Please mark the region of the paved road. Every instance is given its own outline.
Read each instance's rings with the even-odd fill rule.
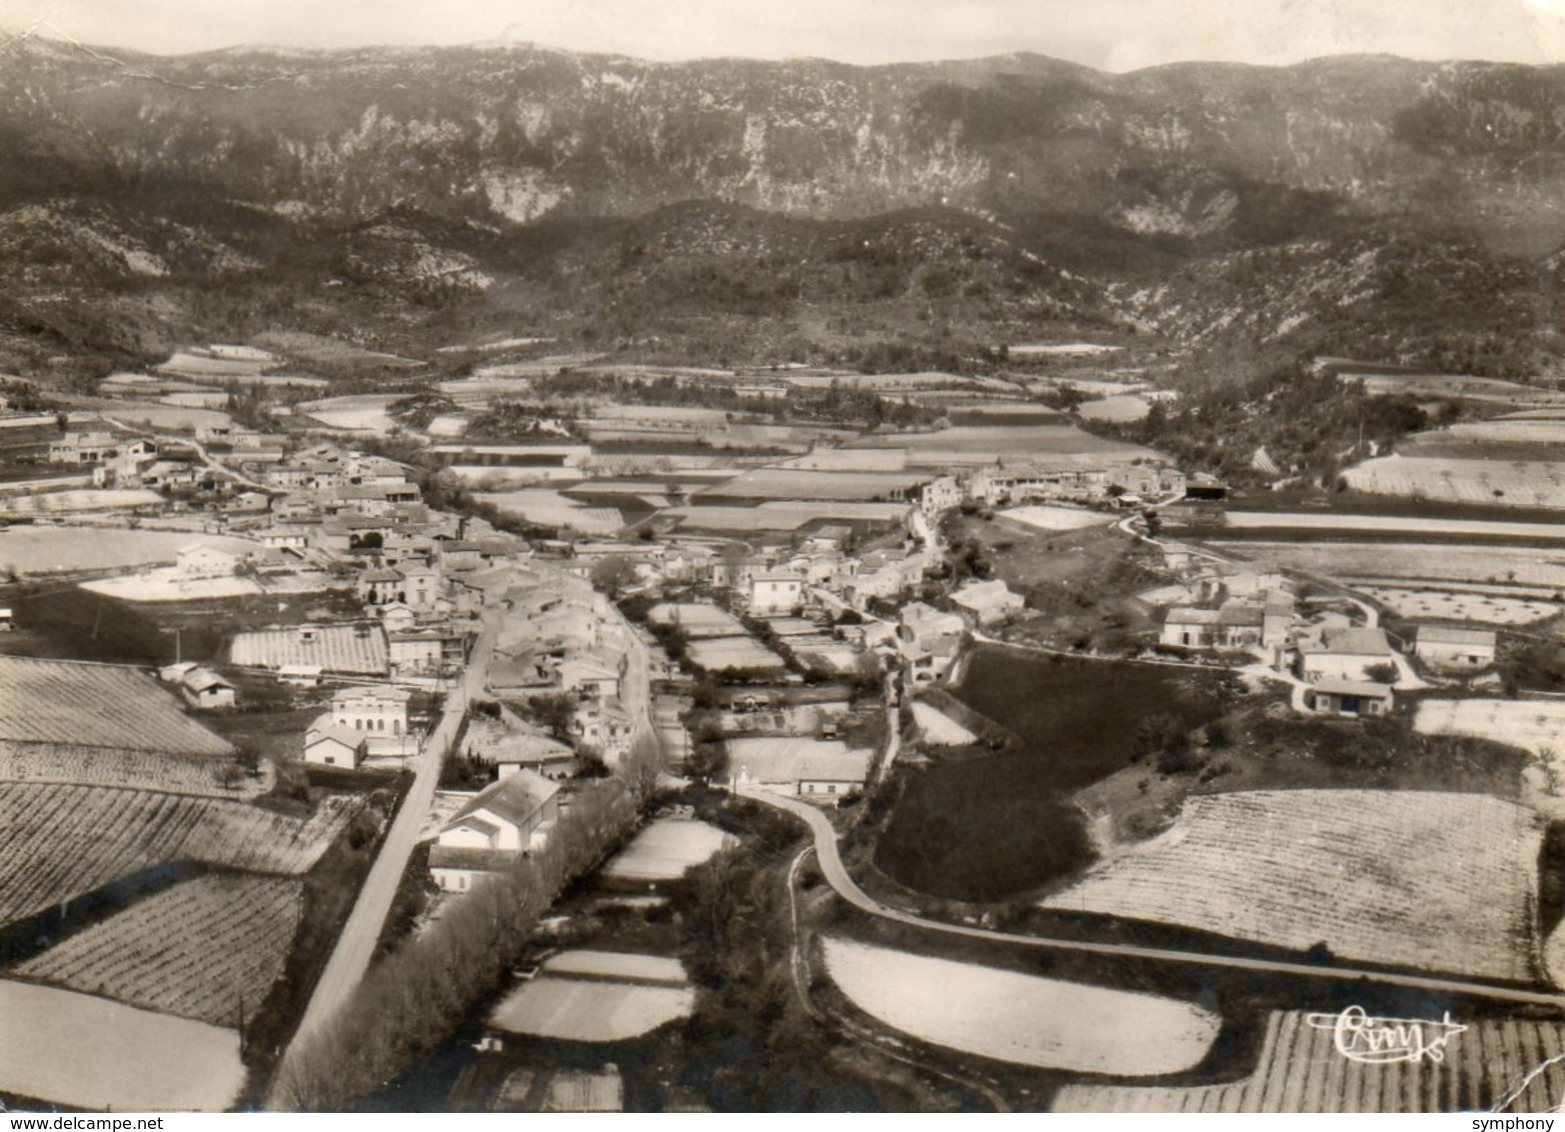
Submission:
[[[500,611],[489,611],[461,681],[448,695],[442,717],[416,760],[415,779],[396,816],[328,962],[283,1061],[284,1065],[317,1028],[339,1011],[367,971],[401,879],[436,790],[443,761],[455,740],[469,702],[482,693],[501,617]]]
[[[1225,956],[1123,944],[1058,939],[996,931],[926,919],[878,903],[855,883],[841,860],[836,832],[822,811],[796,799],[746,787],[735,792],[802,817],[811,830],[824,876],[841,898],[868,914],[932,931],[1046,950],[1122,957],[1180,964],[1343,981],[1359,980],[1390,986],[1565,1009],[1565,995],[1525,990],[1434,976],[1402,975],[1343,966],[1324,967],[1292,962]]]

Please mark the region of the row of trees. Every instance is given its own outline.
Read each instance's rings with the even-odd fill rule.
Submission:
[[[276,1081],[271,1106],[292,1111],[343,1111],[396,1081],[454,1036],[472,1008],[499,990],[508,969],[522,958],[532,928],[567,885],[591,869],[634,828],[656,773],[657,752],[648,744],[631,753],[625,776],[595,781],[576,792],[545,848],[507,872],[486,880],[453,904],[444,917],[371,970],[341,1010],[291,1051]]]

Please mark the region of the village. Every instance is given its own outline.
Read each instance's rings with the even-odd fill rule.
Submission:
[[[557,359],[491,366],[467,377],[314,401],[325,381],[288,376],[289,359],[258,347],[213,345],[177,354],[151,375],[118,375],[56,411],[0,411],[7,477],[0,485],[4,787],[35,864],[77,851],[20,816],[55,784],[62,813],[181,797],[210,824],[288,820],[286,861],[192,840],[154,851],[108,843],[47,882],[0,875],[0,938],[46,939],[7,952],[14,993],[73,992],[85,1014],[105,998],[221,1030],[207,1093],[189,1094],[150,1070],[144,1107],[307,1102],[312,1047],[375,981],[384,940],[454,937],[480,902],[518,885],[546,909],[577,868],[621,885],[600,901],[656,919],[679,880],[774,821],[805,822],[828,887],[851,906],[972,932],[1005,922],[1052,940],[1055,906],[1199,930],[1225,920],[1224,892],[1206,909],[1140,906],[1112,886],[1159,834],[1248,789],[1282,827],[1333,802],[1264,763],[1249,747],[1282,726],[1353,746],[1343,728],[1401,726],[1407,735],[1492,739],[1518,727],[1534,758],[1505,790],[1546,816],[1565,816],[1565,772],[1554,765],[1556,703],[1518,692],[1507,661],[1527,631],[1431,586],[1424,612],[1387,599],[1387,581],[1294,562],[1227,522],[1229,487],[1139,446],[1103,439],[1028,388],[930,374],[913,383],[812,372],[612,371],[603,377],[757,410],[658,407],[603,397],[562,406],[544,394]],[[542,1040],[634,1042],[700,1008],[664,930],[649,950],[519,943],[504,986],[453,1094],[481,1104],[540,1104],[555,1086],[612,1109],[650,1086],[610,1069],[535,1078],[513,1058]],[[149,955],[140,974],[104,976],[97,952],[151,930],[141,911],[184,892],[206,923],[264,891],[276,907],[234,974],[212,969],[201,1009],[185,1010]],[[968,786],[1004,795],[1003,759],[1026,755],[1035,776],[1057,755],[1018,712],[1105,714],[1122,673],[1148,681],[1140,713],[1104,732],[1098,779],[1043,785],[1020,824],[981,810],[959,831],[944,814]],[[967,1055],[993,1056],[983,1038],[904,1019],[855,974],[865,940],[821,935],[822,956],[857,1016]],[[770,407],[845,384],[864,396],[949,417],[864,430],[778,422]],[[1313,909],[1294,904],[1266,924],[1235,918],[1227,934],[1266,950],[1314,944]],[[50,1080],[36,1064],[0,1081],[0,1091],[90,1107],[133,1102]],[[1393,918],[1370,929],[1321,929],[1336,960],[1374,963],[1378,942],[1410,926]],[[1391,953],[1394,966],[1445,971],[1465,994],[1473,977],[1527,978],[1521,967],[1448,967],[1428,955]],[[1534,899],[1535,859],[1495,880],[1501,915]],[[200,875],[136,902],[144,871],[168,861],[193,861]],[[1555,614],[1536,586],[1509,580],[1481,599]],[[1101,384],[1146,412],[1162,392],[1133,376]],[[234,421],[233,381],[271,392]],[[1028,856],[1009,890],[994,879]],[[484,433],[498,417],[517,439]]]

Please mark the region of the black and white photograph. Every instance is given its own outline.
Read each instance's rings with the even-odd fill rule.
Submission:
[[[1469,1114],[1477,1132],[1551,1128],[1565,1082],[1565,0],[0,0],[0,1118],[22,1130],[24,1115],[381,1113]]]

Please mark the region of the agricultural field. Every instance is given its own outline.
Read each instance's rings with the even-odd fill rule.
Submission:
[[[1044,531],[1067,531],[1107,524],[1117,518],[1114,514],[1062,506],[1044,505],[1025,505],[1006,509],[998,513],[1002,517]]]
[[[669,508],[664,515],[680,519],[680,529],[704,530],[741,533],[792,532],[816,522],[835,523],[845,522],[898,523],[909,505],[901,503],[847,502],[800,503],[771,501],[754,506],[685,505]]]
[[[1229,511],[1224,517],[1224,527],[1238,531],[1295,530],[1382,534],[1430,534],[1479,538],[1506,538],[1521,541],[1565,541],[1565,524],[1436,518],[1404,516],[1319,513],[1249,512]]]
[[[503,512],[517,516],[530,523],[572,531],[587,535],[611,535],[625,525],[625,519],[619,510],[613,507],[587,506],[550,489],[524,489],[510,492],[477,494],[475,498],[480,502],[494,506]]]
[[[371,432],[384,435],[402,426],[387,413],[388,406],[402,397],[399,395],[350,395],[294,405],[294,415],[306,417],[327,427],[355,432]]]
[[[991,465],[997,457],[1013,462],[1046,460],[1052,462],[1061,457],[1076,456],[1091,457],[1094,465],[1101,465],[1105,460],[1126,463],[1139,459],[1153,459],[1158,455],[1148,448],[1093,436],[1070,423],[986,427],[962,426],[926,433],[892,433],[861,437],[849,442],[849,448],[907,448],[911,458],[936,463],[946,462]]]
[[[733,843],[732,837],[701,821],[677,819],[659,819],[648,825],[604,867],[604,875],[610,878],[640,881],[676,880],[692,867],[702,863]]]
[[[421,363],[389,354],[367,350],[340,340],[310,333],[294,331],[267,331],[255,339],[267,349],[307,364],[331,369],[384,368],[417,368]]]
[[[542,975],[515,988],[492,1012],[489,1024],[504,1031],[549,1039],[586,1042],[614,1042],[639,1038],[668,1023],[691,1016],[695,1005],[695,990],[686,983],[672,986],[665,973],[654,982],[642,982],[624,962],[611,965],[615,970],[586,972],[588,977],[576,978],[547,966]],[[624,956],[623,961],[656,957]]]
[[[1219,1016],[1179,1000],[1036,977],[1014,971],[928,957],[829,936],[822,939],[826,970],[843,994],[860,1009],[883,1024],[931,1044],[1017,1065],[1130,1077],[1157,1076],[1190,1069],[1205,1058],[1221,1027]]]
[[[0,827],[6,831],[5,853],[0,856],[0,924],[10,923],[96,890],[122,878],[171,861],[189,859],[240,871],[297,876],[309,870],[363,805],[362,797],[335,794],[322,800],[313,816],[305,820],[240,802],[125,788],[31,783],[0,783]]]
[[[169,431],[194,431],[200,427],[215,427],[232,425],[232,420],[227,413],[216,409],[196,407],[180,407],[172,405],[156,405],[126,404],[105,412],[116,420],[143,426],[150,429]]]
[[[700,501],[731,499],[853,501],[881,501],[906,499],[910,490],[929,479],[923,473],[829,472],[769,467],[744,472],[725,483],[709,487],[699,492]]]
[[[1565,462],[1543,461],[1500,461],[1393,455],[1371,459],[1346,470],[1342,475],[1351,489],[1370,493],[1440,501],[1565,509]]]
[[[0,657],[0,738],[14,742],[45,743],[158,751],[170,755],[213,756],[232,755],[233,747],[186,715],[179,700],[142,671],[131,667],[17,657]]]
[[[1531,1019],[1454,1019],[1467,1028],[1449,1038],[1442,1057],[1373,1064],[1349,1060],[1337,1051],[1332,1030],[1312,1022],[1304,1011],[1269,1014],[1257,1069],[1250,1076],[1228,1083],[1187,1087],[1092,1084],[1068,1085],[1057,1094],[1051,1109],[1058,1112],[1169,1113],[1436,1113],[1456,1112],[1539,1113],[1558,1111],[1565,1099],[1565,1064],[1544,1065],[1565,1050],[1565,1023]]]
[[[1408,543],[1305,543],[1215,540],[1208,544],[1215,549],[1271,567],[1291,569],[1349,580],[1480,583],[1495,586],[1508,583],[1520,586],[1546,588],[1552,592],[1565,592],[1565,551],[1507,546],[1499,553],[1495,547]]]
[[[678,625],[690,638],[717,637],[742,634],[744,630],[739,620],[729,612],[712,603],[664,603],[653,607],[648,614],[648,620],[657,625]]]
[[[1133,394],[1117,394],[1093,401],[1086,401],[1079,406],[1078,412],[1081,417],[1091,420],[1101,420],[1119,423],[1139,421],[1146,417],[1150,411],[1150,403],[1143,397]]]
[[[1546,405],[1565,405],[1565,394],[1512,381],[1457,374],[1411,374],[1362,371],[1343,371],[1336,374],[1341,381],[1363,381],[1365,393],[1374,396],[1408,396],[1418,398],[1454,398],[1516,407]]]
[[[1539,754],[1550,753],[1560,761],[1559,769],[1565,772],[1565,701],[1543,700],[1477,699],[1443,700],[1426,698],[1418,703],[1414,729],[1423,734],[1452,735],[1493,740]]]
[[[1565,422],[1554,411],[1544,416],[1522,413],[1476,421],[1459,422],[1444,428],[1417,433],[1407,438],[1398,448],[1407,455],[1482,458],[1495,447],[1507,450],[1513,447],[1519,450],[1534,449],[1536,459],[1547,459],[1565,448]]]
[[[230,662],[235,666],[275,669],[292,666],[318,666],[327,672],[355,675],[386,675],[389,664],[387,639],[381,625],[369,626],[331,625],[255,630],[236,634],[230,646]]]
[[[56,783],[129,787],[242,801],[269,791],[276,777],[271,763],[264,761],[256,774],[233,777],[234,764],[226,759],[172,755],[156,751],[51,743],[34,743],[0,740],[0,782]]]
[[[916,701],[911,705],[915,721],[928,743],[939,746],[966,746],[977,741],[976,734],[926,701]]]
[[[543,963],[545,973],[561,977],[601,978],[626,982],[681,986],[689,982],[685,970],[678,960],[659,956],[574,948],[554,956]]]
[[[246,1015],[253,1017],[282,973],[303,911],[302,881],[216,874],[183,881],[77,933],[12,970],[16,976],[114,1000],[145,1009],[224,1026],[239,1026]]]
[[[720,671],[727,668],[781,670],[787,666],[780,656],[753,638],[746,636],[701,638],[691,641],[686,652],[692,662],[711,671]]]
[[[0,1094],[27,1097],[86,1110],[132,1112],[224,1111],[236,1102],[246,1077],[237,1031],[130,1007],[91,995],[0,979],[0,1064]]]
[[[159,493],[145,489],[90,489],[84,488],[0,499],[0,515],[10,517],[130,509],[142,507],[161,507],[166,501]]]
[[[1533,598],[1456,590],[1360,585],[1357,589],[1402,618],[1417,621],[1454,621],[1503,626],[1525,625],[1556,616],[1565,611],[1565,607],[1544,598]]]
[[[1485,795],[1407,791],[1296,790],[1243,792],[1190,798],[1173,829],[1092,867],[1081,881],[1042,902],[1044,907],[1181,926],[1304,952],[1322,940],[1338,959],[1520,981],[1532,978],[1533,906],[1542,833],[1529,809]]]

